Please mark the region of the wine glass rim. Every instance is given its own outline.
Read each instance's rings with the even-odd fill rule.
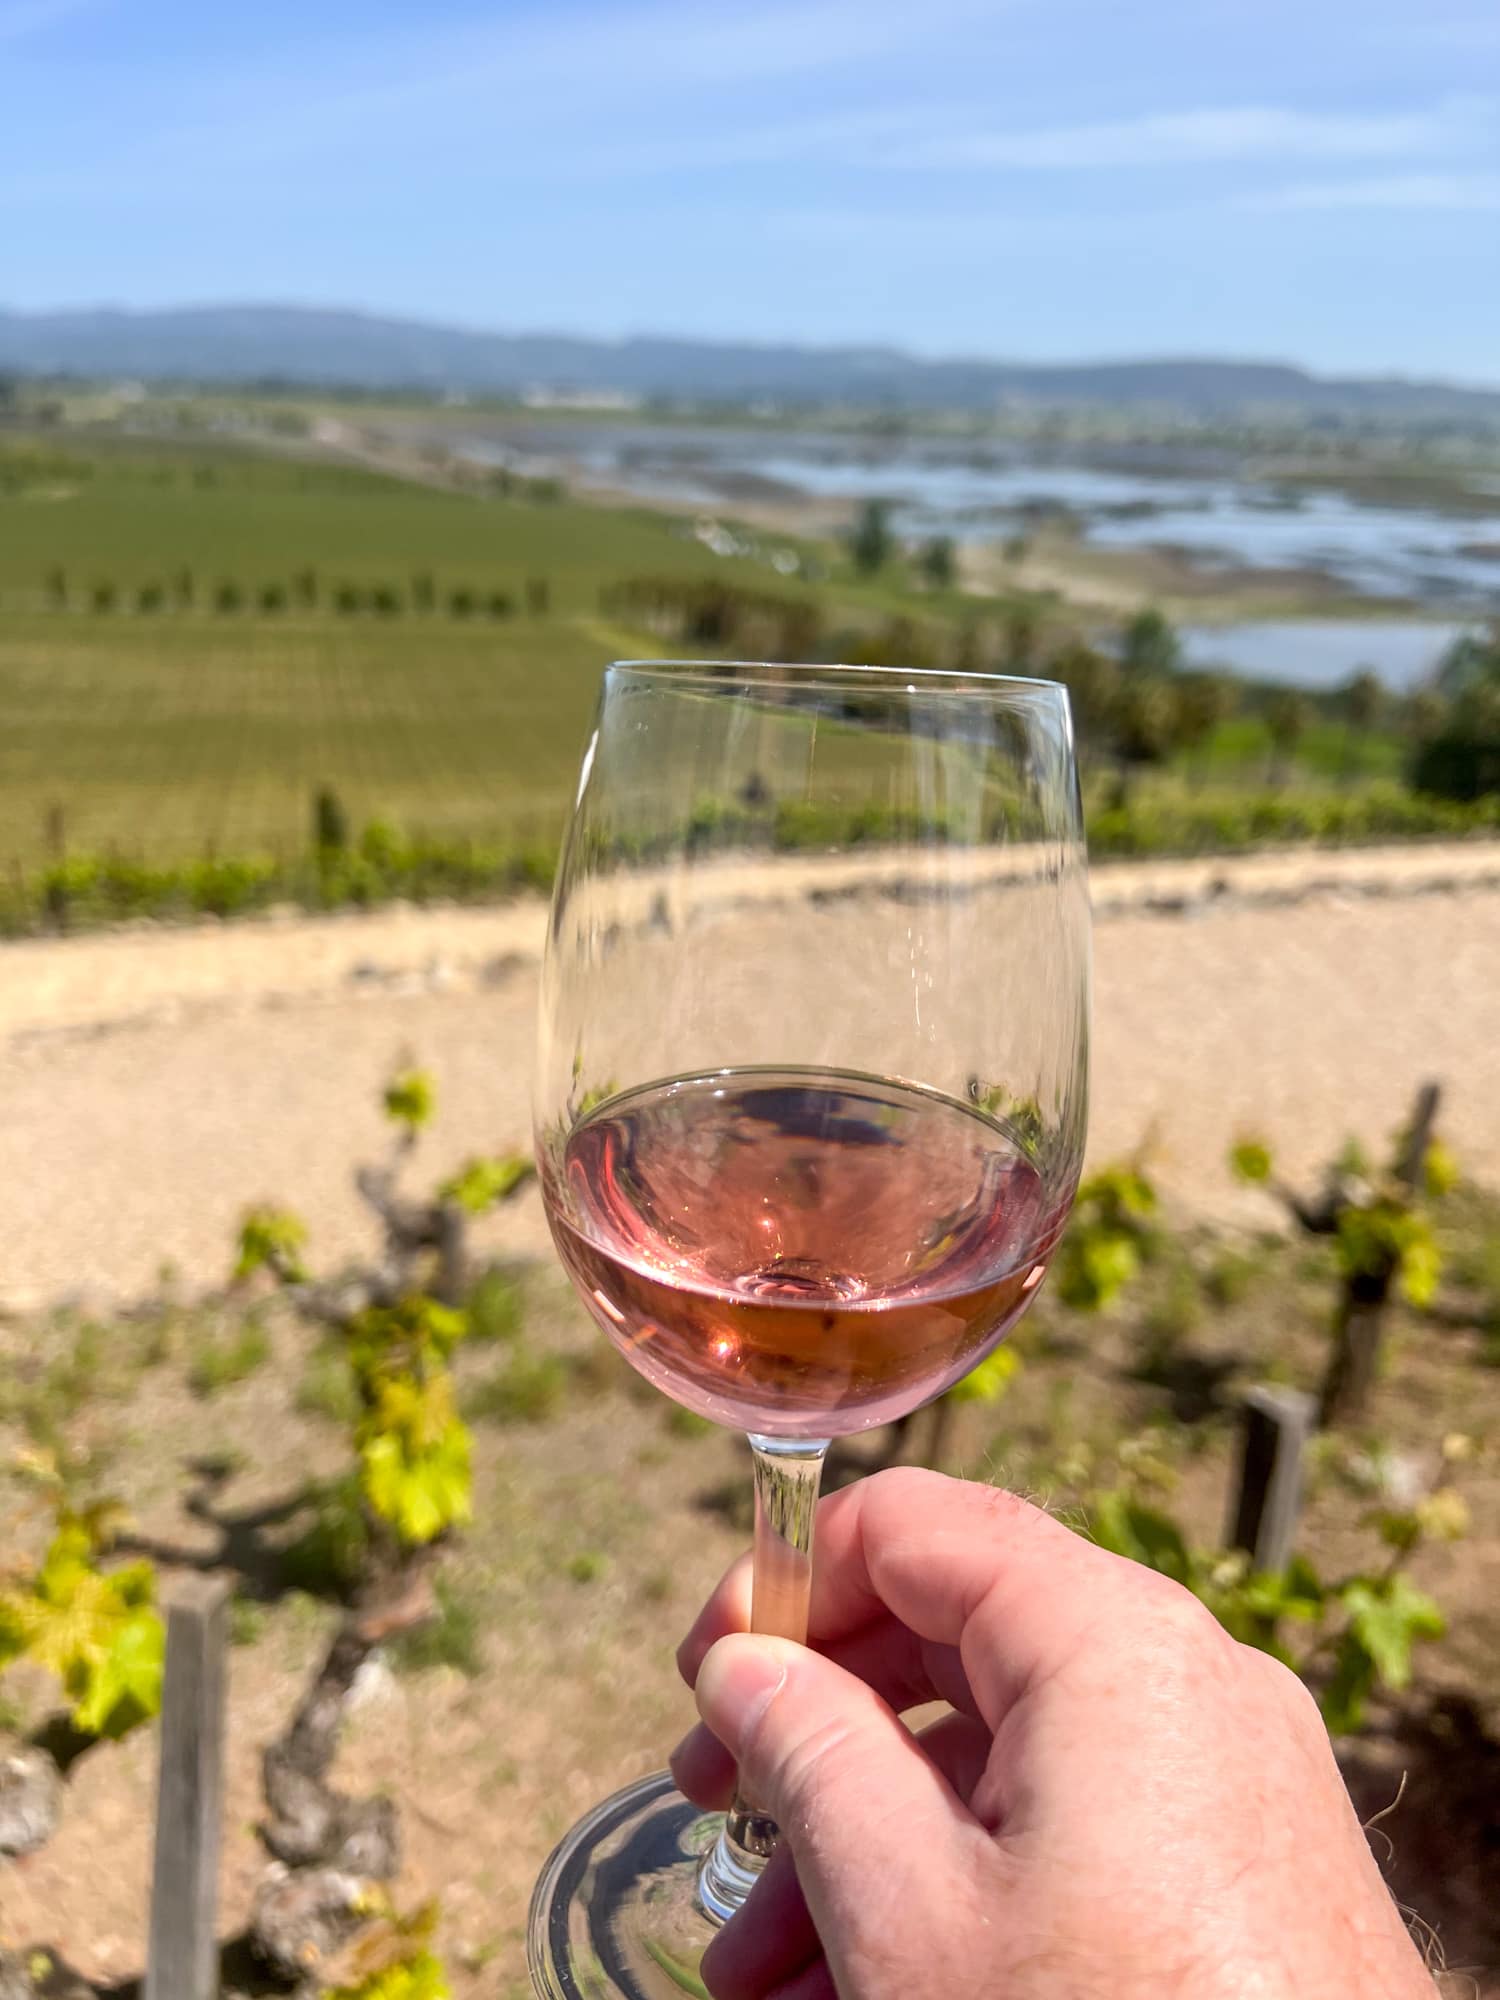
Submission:
[[[904,688],[914,692],[920,683],[929,692],[996,696],[1003,693],[1015,699],[1053,699],[1068,692],[1063,682],[1042,677],[974,671],[846,663],[801,663],[715,659],[617,659],[606,668],[606,675],[683,684],[720,686],[731,676],[785,686],[845,690],[861,681],[870,688]]]

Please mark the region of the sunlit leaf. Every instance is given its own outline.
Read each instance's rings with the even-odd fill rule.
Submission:
[[[1460,1173],[1456,1157],[1441,1140],[1434,1139],[1429,1144],[1423,1157],[1423,1183],[1426,1194],[1433,1199],[1442,1199],[1459,1185]]]
[[[395,1074],[386,1085],[383,1095],[383,1104],[387,1117],[413,1134],[430,1122],[436,1103],[436,1085],[430,1073],[419,1068],[411,1068]]]
[[[1399,1572],[1378,1582],[1353,1581],[1340,1594],[1349,1619],[1349,1635],[1368,1652],[1380,1682],[1396,1692],[1410,1683],[1412,1644],[1418,1638],[1440,1638],[1447,1626],[1439,1607]]]
[[[269,1206],[253,1208],[245,1217],[239,1234],[237,1259],[232,1272],[233,1281],[241,1282],[264,1268],[288,1283],[303,1282],[307,1274],[300,1255],[307,1239],[307,1230],[300,1218],[290,1211]]]
[[[496,1158],[475,1158],[439,1188],[440,1199],[453,1202],[473,1214],[481,1214],[511,1198],[535,1175],[534,1161],[522,1154]]]
[[[975,1402],[992,1403],[1002,1399],[1022,1365],[1021,1355],[1013,1348],[1002,1345],[982,1361],[947,1392],[954,1402]]]
[[[1232,1147],[1230,1157],[1231,1169],[1237,1178],[1250,1184],[1262,1184],[1270,1180],[1272,1169],[1272,1157],[1268,1146],[1258,1138],[1248,1138],[1238,1142]]]

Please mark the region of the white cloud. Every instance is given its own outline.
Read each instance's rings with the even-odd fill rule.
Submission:
[[[1223,164],[1248,166],[1308,161],[1413,160],[1469,154],[1483,146],[1500,110],[1493,98],[1451,97],[1417,109],[1391,114],[1311,113],[1270,106],[1232,107],[1154,114],[1127,120],[1016,131],[985,126],[970,105],[905,103],[847,114],[762,126],[730,120],[674,138],[670,133],[586,145],[572,157],[578,169],[650,170],[658,166],[701,167],[803,159],[867,171],[976,173],[985,171],[1058,172]]]
[[[739,0],[707,11],[692,0],[635,0],[625,8],[597,4],[589,12],[492,19],[465,26],[313,35],[298,44],[296,64],[244,62],[175,83],[175,98],[195,108],[190,120],[150,119],[142,105],[103,173],[79,178],[70,161],[28,176],[28,196],[98,186],[103,194],[147,192],[186,172],[252,170],[342,155],[364,143],[472,145],[480,169],[521,158],[530,170],[569,177],[839,157],[933,128],[907,104],[826,112],[800,121],[766,120],[779,86],[825,78],[842,87],[872,70],[886,77],[908,48],[939,33],[959,35],[1000,12],[998,0],[926,0],[920,15],[902,0]],[[99,0],[8,0],[28,17],[97,4]],[[0,0],[0,36],[8,2]]]
[[[906,168],[1068,170],[1309,159],[1397,158],[1452,144],[1469,108],[1440,105],[1427,110],[1386,115],[1304,112],[1269,106],[1207,108],[1117,121],[1030,130],[957,131],[886,155],[886,164]]]
[[[1247,197],[1241,206],[1271,211],[1376,209],[1410,211],[1500,212],[1500,174],[1413,173],[1408,175],[1298,184]]]

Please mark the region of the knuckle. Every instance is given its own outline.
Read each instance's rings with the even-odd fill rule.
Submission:
[[[1320,1743],[1326,1739],[1326,1729],[1315,1697],[1305,1682],[1285,1663],[1269,1653],[1245,1648],[1247,1670],[1260,1680],[1270,1697],[1277,1703],[1294,1726],[1313,1732]]]
[[[907,1466],[887,1468],[874,1473],[859,1484],[866,1505],[883,1511],[888,1508],[900,1514],[923,1498],[946,1490],[950,1483],[943,1475],[923,1467]]]
[[[1163,1637],[1183,1646],[1202,1646],[1215,1645],[1226,1638],[1222,1628],[1200,1600],[1182,1584],[1159,1572],[1133,1564],[1129,1581],[1132,1595],[1137,1600],[1136,1615],[1144,1617],[1150,1627]]]
[[[1202,1602],[1184,1586],[1158,1573],[1141,1570],[1132,1578],[1104,1622],[1117,1660],[1129,1661],[1154,1699],[1174,1703],[1207,1686],[1229,1685],[1236,1680],[1241,1649]]]

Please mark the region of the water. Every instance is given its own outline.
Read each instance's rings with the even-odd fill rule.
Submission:
[[[967,447],[939,439],[867,440],[814,430],[798,433],[583,422],[544,427],[508,426],[503,439],[476,433],[467,443],[477,457],[540,454],[554,471],[575,467],[594,480],[691,507],[733,507],[734,500],[756,494],[856,502],[873,496],[891,499],[898,531],[911,537],[944,533],[971,540],[998,540],[1027,529],[1040,513],[1066,511],[1092,546],[1108,549],[1173,547],[1204,569],[1315,570],[1355,593],[1378,599],[1404,599],[1483,614],[1500,595],[1500,509],[1453,515],[1422,507],[1366,504],[1338,491],[1284,487],[1243,477],[1230,454],[1202,449],[1119,448],[1092,460],[999,444]]]
[[[1100,547],[1166,546],[1184,551],[1204,566],[1318,570],[1366,597],[1477,602],[1487,593],[1500,592],[1500,560],[1473,552],[1480,547],[1500,546],[1500,517],[1447,517],[1427,510],[1365,505],[1336,492],[1310,491],[1289,502],[1266,497],[1267,490],[1226,483],[1209,485],[1187,505],[1168,503],[1152,513],[1091,522],[1087,537]]]
[[[1392,691],[1405,692],[1425,681],[1451,643],[1470,628],[1458,623],[1373,620],[1305,620],[1252,622],[1218,627],[1188,627],[1181,632],[1185,655],[1194,666],[1226,668],[1248,678],[1316,690],[1338,686],[1362,668],[1370,668]]]

